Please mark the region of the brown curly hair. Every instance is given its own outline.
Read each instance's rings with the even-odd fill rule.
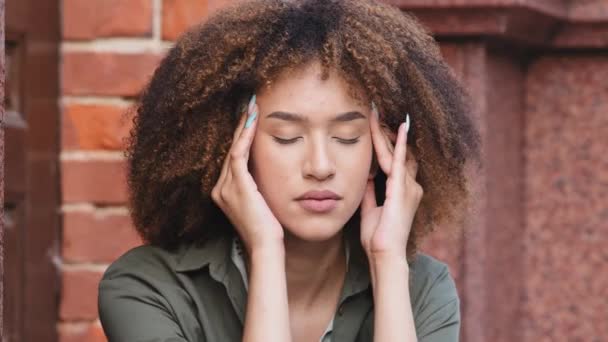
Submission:
[[[408,141],[419,165],[417,180],[425,191],[415,217],[407,247],[408,261],[416,252],[420,239],[439,225],[460,218],[468,207],[470,194],[464,169],[466,160],[474,160],[481,166],[479,134],[470,116],[470,99],[442,58],[437,44],[428,32],[411,16],[389,5],[365,0],[306,0],[302,1],[254,0],[227,7],[183,35],[167,53],[136,103],[132,129],[127,140],[129,207],[134,224],[144,241],[168,249],[173,249],[183,242],[202,242],[220,235],[236,233],[223,213],[210,198],[210,192],[217,181],[237,123],[237,113],[253,92],[272,81],[283,70],[300,66],[312,61],[320,61],[326,78],[330,67],[364,92],[367,101],[374,101],[379,110],[382,123],[395,133],[408,112],[412,121]],[[386,176],[380,171],[375,180],[377,201],[383,203]],[[357,222],[358,211],[348,222]]]

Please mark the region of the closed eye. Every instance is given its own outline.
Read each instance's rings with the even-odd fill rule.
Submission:
[[[295,142],[298,138],[288,139],[283,139],[276,137],[273,136],[274,140],[281,144],[291,144]]]
[[[296,142],[300,137],[298,137],[291,139],[283,139],[273,136],[274,140],[279,143],[282,144],[291,144]],[[354,144],[358,142],[360,137],[356,137],[358,138],[348,139],[336,138],[338,141],[344,144]]]
[[[337,138],[341,143],[348,144],[354,144],[358,142],[359,140],[358,136],[357,138],[349,139],[345,139]]]

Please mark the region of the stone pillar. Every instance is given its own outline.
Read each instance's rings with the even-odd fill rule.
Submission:
[[[608,132],[608,55],[608,4],[604,1],[502,1],[403,0],[391,2],[416,15],[429,27],[441,44],[444,56],[473,95],[484,144],[485,173],[475,181],[479,192],[478,208],[462,236],[448,237],[449,226],[428,239],[424,250],[447,261],[457,281],[462,301],[462,341],[599,341],[608,336],[608,253],[604,247],[608,241],[608,183],[606,179],[608,156],[605,152]]]

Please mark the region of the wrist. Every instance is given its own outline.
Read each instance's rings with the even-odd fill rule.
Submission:
[[[389,267],[393,266],[401,268],[405,267],[405,268],[409,270],[409,266],[407,262],[407,257],[405,252],[395,252],[384,251],[380,252],[372,252],[368,253],[368,258],[370,265],[376,268],[383,267]]]
[[[285,255],[285,249],[284,244],[282,240],[279,241],[269,242],[263,244],[257,245],[247,249],[247,253],[249,257],[252,261],[261,260],[259,261],[270,260],[280,260],[284,259]]]

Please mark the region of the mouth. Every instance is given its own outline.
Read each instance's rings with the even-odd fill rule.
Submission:
[[[300,205],[305,209],[311,212],[316,213],[325,213],[330,211],[336,208],[338,201],[342,199],[342,197],[332,191],[328,190],[312,190],[303,194],[296,199]]]
[[[327,198],[325,199],[304,199],[298,200],[298,203],[305,209],[312,212],[317,213],[326,213],[331,211],[336,208],[338,203],[338,199]]]

